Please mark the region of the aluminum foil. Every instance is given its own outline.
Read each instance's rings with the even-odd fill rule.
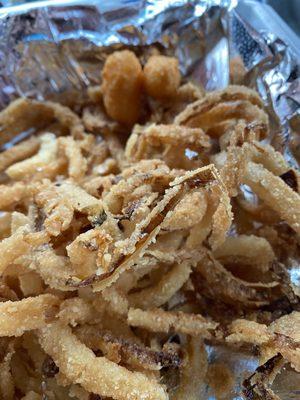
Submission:
[[[230,61],[237,56],[242,60],[247,72],[243,83],[257,89],[264,100],[270,115],[274,134],[272,138],[273,145],[284,153],[290,163],[296,166],[300,156],[300,140],[297,134],[300,130],[300,40],[268,6],[253,1],[221,0],[85,0],[63,0],[32,3],[14,7],[0,8],[0,110],[16,97],[25,96],[40,99],[52,98],[71,104],[84,99],[87,87],[100,82],[100,72],[105,54],[121,46],[134,47],[141,56],[150,46],[156,46],[168,54],[174,54],[179,58],[182,75],[199,83],[207,90],[223,88],[230,82]],[[226,365],[231,372],[232,384],[227,393],[217,394],[208,384],[204,400],[226,399],[241,400],[241,381],[257,368],[258,360],[252,355],[236,354],[225,348],[211,346],[207,349],[210,364]],[[274,390],[283,400],[300,399],[300,387],[289,371],[284,371],[274,383]],[[300,289],[300,272],[299,263],[291,260],[290,276],[292,283]]]

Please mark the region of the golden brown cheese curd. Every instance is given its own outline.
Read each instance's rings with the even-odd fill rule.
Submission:
[[[109,116],[113,119],[123,124],[132,125],[138,120],[141,109],[141,101],[143,78],[142,68],[138,59],[133,52],[127,50],[114,52],[107,58],[102,71],[102,87],[104,106]]]
[[[180,82],[180,74],[178,66],[178,61],[176,58],[159,55],[160,56],[151,56],[148,60],[144,68],[145,84],[145,89],[148,95],[154,98],[160,99],[169,98],[175,95],[179,86]]]

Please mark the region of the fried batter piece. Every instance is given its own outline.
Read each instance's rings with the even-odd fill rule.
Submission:
[[[126,158],[132,162],[136,162],[142,159],[157,159],[162,158],[170,168],[184,169],[189,170],[202,166],[207,159],[208,152],[211,146],[210,139],[201,129],[197,129],[182,127],[175,125],[154,125],[154,124],[144,129],[140,126],[136,126],[127,142],[125,153]]]
[[[219,137],[227,131],[230,126],[240,120],[250,123],[256,122],[267,128],[268,124],[268,117],[264,110],[262,101],[256,92],[245,87],[232,85],[222,91],[218,91],[207,94],[204,98],[197,101],[187,106],[187,108],[176,117],[174,121],[177,124],[192,127],[202,128],[206,133],[214,137]]]
[[[159,55],[155,55],[150,57],[145,65],[144,69],[145,89],[147,94],[152,97],[158,99],[171,98],[169,97],[175,96],[180,83],[180,74],[178,66],[179,66],[178,60],[176,58]]]
[[[124,49],[123,51],[115,52],[108,57],[102,71],[102,87],[104,106],[109,116],[119,122],[124,124],[131,125],[138,121],[141,111],[141,99],[143,80],[142,68],[138,59],[133,52]]]

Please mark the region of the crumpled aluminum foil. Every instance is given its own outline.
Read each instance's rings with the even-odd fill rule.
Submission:
[[[274,146],[283,152],[291,164],[296,165],[300,157],[300,138],[292,135],[300,131],[300,40],[268,6],[250,0],[242,1],[237,5],[237,0],[80,0],[62,0],[41,2],[0,9],[0,110],[16,97],[25,96],[40,99],[51,98],[70,103],[84,98],[88,86],[99,83],[104,54],[121,46],[134,46],[141,54],[150,46],[158,46],[167,53],[174,54],[179,58],[182,74],[186,77],[202,84],[206,91],[225,87],[229,82],[229,62],[237,56],[242,59],[247,71],[244,83],[257,89],[264,100],[270,115],[274,134],[272,141]],[[233,383],[223,399],[241,400],[241,380],[252,373],[259,363],[253,355],[229,353],[228,349],[212,346],[207,348],[210,364],[227,365],[233,378]],[[274,383],[275,391],[283,400],[300,399],[299,385],[291,373],[284,371]],[[292,263],[290,274],[292,283],[300,288],[300,268],[298,263]],[[220,399],[213,389],[207,386],[205,400]]]

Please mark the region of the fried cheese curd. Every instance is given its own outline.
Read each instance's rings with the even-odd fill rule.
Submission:
[[[179,64],[177,59],[173,57],[169,57],[161,55],[152,55],[148,60],[144,67],[145,87],[146,93],[150,96],[157,99],[170,98],[175,96],[180,83],[180,79]]]
[[[270,136],[268,115],[258,94],[245,86],[230,86],[223,90],[207,93],[191,83],[180,84],[177,59],[151,55],[143,64],[133,52],[126,50],[109,54],[103,67],[101,87],[90,88],[90,100],[75,111],[58,103],[19,98],[0,113],[0,136],[2,143],[22,132],[31,130],[31,136],[1,152],[0,233],[0,399],[35,399],[197,400],[205,396],[207,384],[218,397],[225,387],[220,375],[227,377],[228,386],[234,387],[234,372],[225,364],[210,365],[206,345],[223,345],[235,352],[242,346],[249,351],[255,347],[261,365],[245,379],[243,391],[246,399],[278,399],[270,385],[285,364],[300,373],[300,335],[299,288],[290,280],[289,266],[299,261],[300,210],[299,173],[266,141]]]
[[[102,71],[102,87],[104,104],[108,115],[113,119],[121,123],[132,125],[138,120],[141,112],[141,99],[143,79],[143,74],[141,65],[138,59],[133,52],[126,50],[112,53],[107,59]]]

